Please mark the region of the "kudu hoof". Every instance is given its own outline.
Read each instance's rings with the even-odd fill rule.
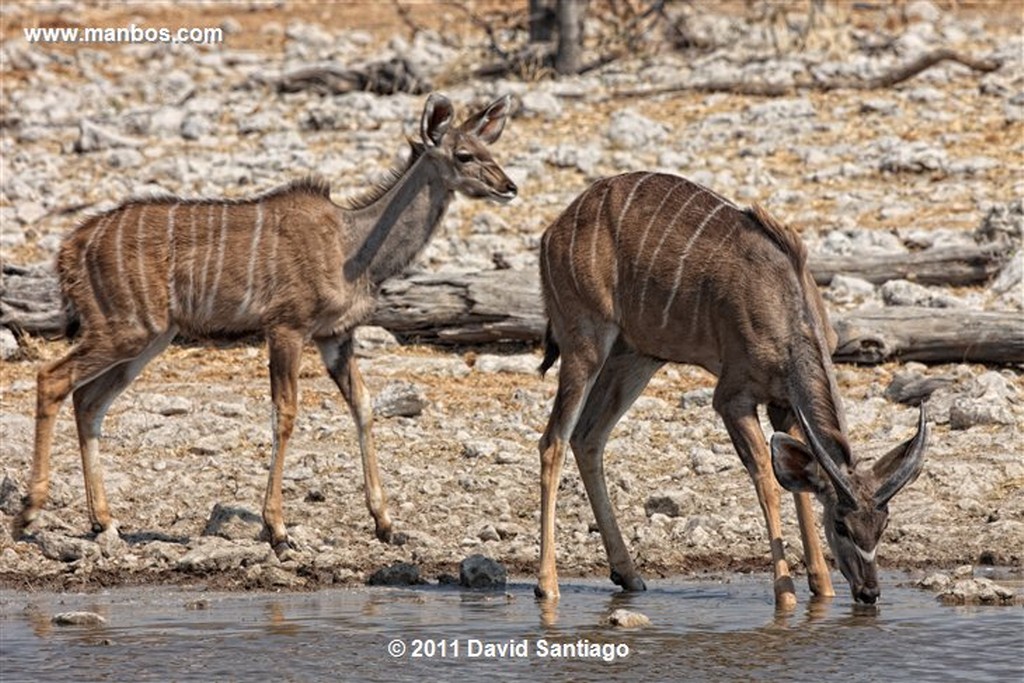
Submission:
[[[14,517],[14,519],[11,524],[11,536],[14,541],[20,540],[27,534],[29,529],[35,521],[37,517],[37,512],[30,513],[23,511]]]
[[[642,578],[637,575],[630,577],[624,577],[616,571],[612,571],[610,577],[611,581],[615,584],[623,588],[624,591],[633,592],[637,592],[646,591],[646,586]]]
[[[286,561],[295,556],[296,552],[295,548],[292,545],[289,540],[286,539],[272,545],[272,549],[280,561]]]
[[[557,600],[560,594],[557,588],[551,589],[547,589],[538,584],[534,588],[534,595],[539,600]]]

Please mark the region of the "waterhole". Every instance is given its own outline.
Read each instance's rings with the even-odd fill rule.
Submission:
[[[542,609],[532,596],[533,582],[524,578],[498,593],[471,592],[452,587],[331,589],[310,593],[222,593],[178,587],[126,588],[86,594],[0,592],[0,681],[232,681],[236,680],[429,681],[616,680],[659,681],[1019,681],[1024,679],[1024,609],[1017,607],[952,607],[939,604],[932,593],[901,585],[899,577],[886,577],[881,604],[871,608],[856,606],[844,595],[827,602],[802,601],[793,613],[775,614],[768,576],[741,576],[696,581],[656,580],[644,594],[622,594],[605,581],[566,581],[556,609]],[[651,625],[629,630],[607,624],[608,614],[620,609],[643,613]],[[79,611],[100,615],[102,622],[57,626],[55,615]]]

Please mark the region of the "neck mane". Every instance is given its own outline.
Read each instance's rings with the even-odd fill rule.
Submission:
[[[363,194],[344,203],[342,210],[351,229],[349,256],[344,265],[345,278],[351,281],[366,278],[374,288],[387,279],[400,274],[420,253],[434,233],[452,197],[452,192],[445,184],[441,161],[422,146],[414,143],[409,159],[404,168],[392,170],[385,179]]]

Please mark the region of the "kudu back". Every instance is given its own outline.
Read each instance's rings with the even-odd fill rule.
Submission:
[[[357,427],[365,480],[366,499],[380,540],[392,541],[392,524],[380,479],[371,428],[372,412],[369,396],[353,356],[352,333],[372,311],[375,292],[384,280],[400,273],[424,247],[440,223],[454,194],[506,203],[518,192],[487,149],[500,137],[512,103],[503,97],[454,126],[454,108],[443,95],[429,96],[420,119],[420,139],[412,141],[408,162],[366,193],[339,206],[331,201],[326,181],[303,180],[242,200],[162,198],[132,200],[84,222],[63,239],[56,267],[64,297],[79,322],[80,338],[65,356],[42,367],[38,374],[35,445],[29,490],[13,528],[16,539],[37,518],[48,494],[54,423],[63,400],[72,393],[85,480],[89,515],[94,531],[118,533],[108,506],[99,464],[99,430],[110,403],[177,334],[202,340],[261,333],[268,342],[273,434],[270,472],[263,510],[266,537],[280,554],[288,550],[281,495],[283,461],[296,416],[298,372],[303,345],[315,341],[328,371],[346,399]]]
[[[783,550],[777,481],[794,494],[811,591],[821,596],[834,593],[818,539],[809,494],[814,494],[823,506],[825,534],[834,557],[856,600],[872,604],[879,594],[874,554],[888,518],[888,500],[916,478],[922,467],[926,430],[923,406],[916,434],[870,467],[859,464],[850,447],[830,354],[837,343],[819,293],[807,267],[805,249],[797,234],[759,207],[743,209],[701,185],[664,173],[630,173],[598,181],[576,199],[547,229],[541,241],[540,268],[544,301],[549,319],[542,373],[561,356],[556,397],[541,443],[541,556],[537,595],[546,598],[558,597],[554,542],[555,497],[567,445],[572,447],[609,559],[612,580],[628,590],[644,590],[619,530],[608,495],[603,470],[603,450],[612,429],[664,362],[699,364],[718,377],[713,402],[754,485],[765,518],[771,549],[777,606],[789,609],[796,597]],[[767,445],[756,410],[764,404],[776,433]]]

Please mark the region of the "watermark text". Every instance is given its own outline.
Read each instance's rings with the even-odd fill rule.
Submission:
[[[27,27],[23,29],[25,40],[30,43],[127,44],[140,43],[163,43],[214,44],[224,42],[224,30],[219,27],[184,27],[180,28],[158,27],[145,27],[131,24],[127,26],[115,27]]]

